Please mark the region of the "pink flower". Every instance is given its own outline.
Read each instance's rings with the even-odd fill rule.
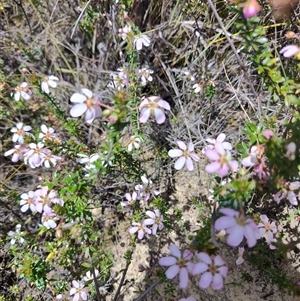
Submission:
[[[119,68],[117,69],[118,73],[115,73],[111,74],[112,81],[107,86],[115,89],[120,90],[129,85],[129,77],[128,70],[127,70],[124,68]]]
[[[24,162],[25,164],[29,164],[31,168],[35,168],[41,166],[43,161],[43,157],[48,154],[46,152],[51,150],[44,148],[44,144],[40,142],[38,144],[34,143],[31,143],[27,146],[29,146],[29,148],[25,154],[24,152]]]
[[[159,191],[155,190],[153,187],[153,183],[152,181],[147,179],[145,175],[144,174],[141,178],[143,184],[140,184],[135,186],[135,190],[137,190],[138,194],[138,199],[143,199],[144,202],[147,202],[149,199],[151,195],[155,197],[155,196],[159,195]]]
[[[146,225],[153,225],[152,228],[152,234],[155,235],[156,235],[158,229],[161,230],[164,228],[163,221],[163,217],[160,212],[159,209],[154,209],[154,213],[153,211],[146,211],[146,213],[150,218],[144,220],[143,223]]]
[[[50,208],[45,208],[43,213],[42,216],[42,224],[48,229],[52,229],[56,228],[57,224],[56,222],[58,219],[58,218],[54,211]]]
[[[218,255],[212,259],[208,254],[204,252],[199,252],[201,253],[196,253],[197,258],[202,262],[195,264],[193,270],[192,274],[194,275],[198,274],[202,274],[199,281],[199,288],[205,289],[209,287],[211,283],[214,290],[219,290],[224,286],[223,279],[227,276],[228,268],[225,264],[224,260]]]
[[[50,93],[49,86],[53,88],[56,88],[57,86],[57,81],[59,81],[59,78],[52,75],[48,76],[47,76],[43,78],[41,85],[41,90],[44,92],[48,94]]]
[[[205,156],[213,162],[209,164],[208,164],[205,169],[208,173],[211,173],[218,172],[219,176],[222,177],[226,176],[230,169],[233,173],[234,172],[238,169],[238,163],[237,161],[232,159],[230,150],[225,150],[221,142],[216,141],[215,145],[215,149],[207,149],[205,152]]]
[[[23,159],[24,155],[28,150],[25,145],[15,145],[14,148],[9,150],[4,153],[4,156],[8,156],[12,154],[13,154],[12,158],[12,162],[17,162]]]
[[[275,201],[278,203],[283,199],[286,198],[288,199],[291,205],[296,206],[298,205],[298,199],[300,195],[299,189],[300,187],[300,183],[299,181],[295,181],[293,182],[286,182],[282,191],[279,191],[273,196]],[[297,191],[296,193],[294,192]]]
[[[142,123],[146,123],[151,115],[154,115],[155,119],[158,124],[162,124],[165,120],[166,119],[165,114],[163,109],[168,110],[170,110],[170,105],[164,100],[157,96],[149,96],[151,97],[144,98],[139,107],[140,112],[141,112],[139,120]]]
[[[180,141],[176,141],[177,146],[178,144],[179,149],[175,149],[169,150],[168,155],[173,158],[178,157],[179,157],[176,161],[174,167],[178,170],[182,169],[183,166],[186,165],[186,168],[190,171],[194,170],[193,169],[193,161],[198,162],[200,159],[198,155],[194,152],[194,146],[192,142],[188,142],[188,147],[184,142]]]
[[[193,253],[189,250],[187,249],[183,251],[183,255],[177,246],[172,244],[172,245],[168,246],[170,251],[173,256],[163,257],[159,259],[159,265],[163,266],[167,266],[169,267],[166,271],[165,273],[167,278],[171,279],[175,278],[178,273],[179,275],[179,285],[182,289],[188,287],[189,277],[188,273],[190,272],[191,274],[194,264],[188,261],[192,259]]]
[[[72,95],[70,101],[74,103],[75,103],[70,112],[71,117],[78,117],[86,113],[85,120],[88,123],[92,123],[94,119],[101,116],[102,114],[102,110],[100,106],[99,107],[100,101],[100,99],[98,95],[87,89],[81,89],[81,93],[76,93]]]
[[[52,204],[57,204],[61,206],[65,205],[64,204],[63,200],[57,197],[57,194],[55,190],[49,190],[48,186],[44,186],[39,189],[35,191],[35,200],[36,210],[41,213],[46,210],[49,210]]]
[[[143,223],[134,222],[132,223],[133,227],[129,229],[129,233],[132,235],[138,232],[138,239],[143,239],[145,234],[151,234],[151,230],[147,228],[145,224]]]
[[[276,224],[274,221],[271,223],[269,222],[269,218],[265,215],[261,215],[260,217],[261,221],[258,225],[260,237],[265,237],[270,249],[276,249],[276,247],[272,245],[272,243],[277,241],[276,237],[275,239],[274,237],[274,233],[276,236],[277,232],[277,229]]]
[[[237,247],[242,241],[245,235],[249,248],[253,247],[257,242],[260,237],[259,235],[259,231],[257,226],[253,220],[242,215],[238,211],[228,208],[223,208],[218,211],[225,215],[217,219],[215,223],[215,229],[218,231],[225,229],[229,235],[227,239],[227,244],[233,247]]]
[[[29,209],[32,211],[30,212],[34,212],[36,211],[35,200],[35,192],[33,191],[29,191],[28,193],[24,193],[21,195],[21,199],[20,204],[22,206],[21,208],[21,212],[25,212]]]
[[[252,18],[258,14],[258,12],[262,10],[262,7],[258,4],[257,0],[249,0],[245,3],[243,3],[243,14],[246,19]]]
[[[43,150],[42,159],[42,163],[46,168],[50,168],[52,166],[50,165],[56,166],[58,161],[60,161],[62,158],[58,156],[52,154],[50,150],[49,149],[45,149]]]
[[[289,58],[300,53],[300,48],[296,45],[288,45],[284,47],[280,50],[280,55],[281,53],[284,57]]]
[[[244,247],[239,247],[238,250],[238,259],[236,261],[236,265],[241,265],[244,261],[243,255],[244,253]]]
[[[25,143],[24,142],[24,138],[26,135],[33,136],[31,133],[27,133],[32,130],[32,127],[30,126],[26,126],[21,122],[20,122],[16,124],[16,127],[13,127],[11,130],[11,131],[13,134],[12,141],[16,143],[17,142],[21,144]]]
[[[225,150],[232,150],[232,147],[230,143],[225,141],[226,135],[224,133],[220,133],[216,139],[207,138],[206,141],[210,144],[203,148],[202,153],[205,154],[205,151],[208,149],[215,149],[215,146],[216,142],[220,142]]]
[[[128,25],[126,25],[122,28],[118,29],[119,35],[123,40],[126,40],[128,36],[128,35],[131,31],[131,27]]]
[[[83,282],[79,282],[75,280],[73,280],[72,283],[73,286],[70,291],[70,296],[74,295],[72,301],[87,300],[87,294],[86,289]]]
[[[251,147],[249,156],[247,157],[242,160],[242,164],[246,167],[253,167],[253,172],[257,174],[257,175],[261,180],[266,179],[268,178],[270,174],[267,166],[265,162],[265,158],[264,151],[265,149],[263,145],[258,144]]]
[[[127,212],[131,211],[132,208],[136,202],[137,198],[137,193],[135,192],[133,192],[132,195],[128,193],[125,194],[125,198],[126,196],[127,201],[121,202],[121,205],[125,207],[126,211]]]

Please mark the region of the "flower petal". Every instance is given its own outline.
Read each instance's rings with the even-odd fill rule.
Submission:
[[[169,257],[163,257],[159,259],[159,265],[164,266],[171,266],[176,264],[176,258],[172,256],[167,256]]]
[[[168,155],[172,158],[179,157],[183,155],[183,151],[179,149],[171,149],[173,150],[169,150]]]
[[[208,288],[212,281],[213,277],[212,273],[209,272],[205,272],[201,277],[199,283],[199,287],[203,289],[204,289]]]
[[[82,115],[86,112],[87,108],[86,104],[84,103],[79,103],[77,104],[71,108],[70,113],[71,116],[74,117],[78,117]]]
[[[183,155],[182,157],[179,157],[176,161],[174,167],[177,171],[178,170],[182,169],[182,168],[184,165],[186,161],[186,159]]]
[[[146,123],[148,120],[150,116],[150,110],[149,108],[145,108],[141,110],[141,115],[140,113],[139,121],[142,123]]]
[[[181,252],[177,246],[173,244],[172,243],[169,247],[169,249],[172,255],[176,257],[177,258],[181,258]]]
[[[187,268],[184,267],[180,269],[179,274],[179,287],[182,289],[186,288],[188,286],[189,278]]]
[[[165,273],[167,278],[169,279],[173,279],[178,273],[180,269],[178,265],[173,265],[169,267]]]

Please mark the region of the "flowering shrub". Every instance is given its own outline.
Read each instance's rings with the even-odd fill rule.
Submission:
[[[256,15],[265,13],[256,0],[230,2],[238,5],[226,5],[226,14],[239,13],[232,25],[232,34],[225,32],[226,26],[220,22],[217,27],[203,23],[203,29],[221,28],[226,40],[236,39],[235,43],[226,44],[214,35],[211,40],[199,31],[199,22],[180,21],[190,8],[183,5],[176,27],[181,35],[179,39],[168,36],[163,25],[150,28],[147,20],[148,11],[142,20],[134,13],[135,3],[130,10],[126,1],[107,3],[110,13],[95,10],[89,1],[84,8],[78,7],[74,12],[80,12],[76,25],[87,35],[82,38],[93,50],[88,58],[88,70],[97,67],[97,73],[92,81],[81,77],[84,48],[71,48],[75,61],[62,60],[66,66],[75,69],[53,68],[55,75],[34,75],[30,68],[20,68],[21,76],[10,77],[0,72],[0,96],[8,110],[3,129],[3,147],[5,178],[0,188],[4,200],[11,200],[15,216],[5,229],[4,248],[13,260],[9,265],[17,277],[25,279],[31,286],[42,292],[47,291],[53,300],[103,300],[111,294],[116,301],[126,293],[121,291],[131,264],[142,258],[135,257],[137,248],[148,246],[151,250],[151,267],[139,266],[139,272],[145,272],[145,283],[153,282],[136,300],[141,300],[157,285],[165,284],[164,293],[168,300],[195,301],[195,296],[188,296],[188,286],[197,283],[199,291],[209,288],[221,290],[230,283],[227,276],[234,272],[242,272],[256,250],[267,252],[270,261],[280,253],[285,254],[292,248],[294,243],[284,244],[286,237],[293,234],[287,230],[286,220],[298,221],[298,205],[300,193],[299,165],[299,75],[294,71],[300,68],[291,58],[292,68],[284,60],[299,55],[299,34],[289,32],[285,37],[296,41],[275,50],[265,35],[264,26]],[[233,82],[219,82],[214,60],[207,54],[209,49],[215,49],[222,62],[230,47],[234,49],[233,53],[241,71],[246,71],[246,65],[251,67],[244,74],[250,90],[247,97],[235,92]],[[194,185],[191,180],[194,175],[205,178],[212,186],[206,200],[179,200],[174,192],[187,184],[185,199],[191,193]],[[235,136],[229,130],[229,105],[214,101],[223,97],[223,93],[238,96],[234,109],[240,108],[244,117]],[[295,295],[299,294],[298,284],[280,278],[282,286]],[[209,66],[202,74],[195,65],[205,52],[207,56],[204,61]],[[122,253],[126,262],[117,275],[113,272],[115,263],[121,260],[116,253]],[[259,88],[246,78],[249,74],[263,85]],[[34,59],[34,52],[24,49],[24,57]],[[162,255],[163,242],[168,246],[170,255]],[[168,47],[170,59],[164,61],[164,47]],[[105,20],[102,33],[98,34],[100,20]],[[222,9],[213,6],[212,10],[224,15]],[[23,178],[28,176],[34,181],[29,185]],[[226,249],[234,257],[233,262],[226,253]],[[193,210],[195,206],[200,213],[198,218]],[[294,217],[286,217],[289,211],[293,211]],[[266,102],[260,94],[268,94]],[[257,257],[253,261],[262,266]],[[121,251],[115,249],[116,241]],[[185,35],[191,41],[186,44]],[[111,42],[110,51],[105,51]],[[186,218],[186,207],[190,218]],[[158,244],[159,250],[153,251]]]

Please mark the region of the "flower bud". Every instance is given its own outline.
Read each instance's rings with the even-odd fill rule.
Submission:
[[[243,13],[244,17],[247,19],[251,18],[257,15],[260,10],[261,12],[262,8],[257,1],[258,0],[248,0],[245,4],[244,2]]]

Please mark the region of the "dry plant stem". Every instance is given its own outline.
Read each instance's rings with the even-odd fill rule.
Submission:
[[[161,280],[161,278],[157,279],[149,288],[147,288],[145,292],[144,292],[136,299],[133,301],[139,301],[143,300],[143,299],[151,290],[155,288],[156,284],[157,286]]]
[[[259,114],[258,118],[260,118],[262,115],[261,102],[259,97],[255,89],[247,72],[247,69],[241,59],[234,45],[231,40],[229,35],[224,25],[222,20],[218,14],[217,10],[212,2],[212,0],[208,0],[208,3],[214,14],[230,46],[236,57],[238,63],[243,71],[245,76],[247,79],[253,94],[255,97],[257,101],[258,107],[258,114]]]
[[[133,247],[130,252],[130,259],[129,257],[126,261],[126,266],[124,270],[123,271],[122,277],[121,278],[120,283],[117,290],[114,298],[113,301],[117,301],[118,295],[119,295],[125,279],[125,277],[127,273],[129,267],[131,263],[133,251],[134,249]]]
[[[81,12],[75,24],[70,37],[72,39],[73,36],[80,21],[85,11],[89,5],[91,1],[92,0],[89,0],[84,7]]]

